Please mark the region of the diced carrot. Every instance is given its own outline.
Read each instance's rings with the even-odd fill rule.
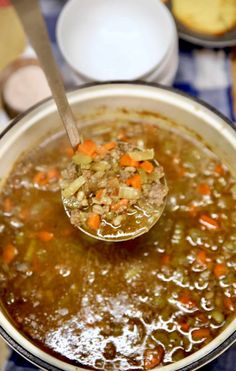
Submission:
[[[114,211],[118,211],[122,208],[126,208],[128,205],[128,199],[121,199],[120,201],[112,205],[111,206],[111,210]]]
[[[65,150],[65,152],[68,157],[72,157],[74,155],[74,151],[72,147],[67,147]]]
[[[147,370],[151,369],[156,366],[158,366],[161,362],[164,356],[164,350],[162,346],[161,345],[157,345],[154,349],[146,349],[144,353],[144,369]]]
[[[97,153],[102,156],[105,156],[107,153],[108,152],[115,148],[116,148],[117,145],[116,142],[109,142],[102,145],[103,146],[98,146],[96,150]]]
[[[214,264],[211,260],[208,259],[207,266],[210,271],[212,271],[213,267],[213,263]]]
[[[198,263],[203,264],[201,265],[206,265],[207,257],[206,252],[203,250],[199,250],[196,255]]]
[[[33,182],[40,185],[45,185],[54,180],[58,180],[60,177],[60,173],[57,168],[52,168],[45,172],[40,172],[36,173],[36,174],[33,179]]]
[[[108,151],[103,147],[105,146],[98,146],[96,150],[96,151],[95,155],[96,153],[101,156],[105,156],[106,155]]]
[[[195,205],[191,204],[190,203],[188,211],[191,216],[194,217],[197,215],[198,209]]]
[[[179,295],[178,299],[181,303],[189,307],[190,308],[196,307],[196,303],[192,300],[189,292],[185,291],[184,291]]]
[[[118,140],[125,141],[127,141],[127,137],[124,130],[121,130],[118,134],[117,136]]]
[[[202,195],[209,195],[211,194],[211,190],[209,185],[206,183],[202,183],[198,185],[198,193]]]
[[[198,313],[197,316],[198,320],[203,323],[206,323],[208,320],[207,316],[203,313]]]
[[[149,161],[145,161],[143,162],[142,162],[140,166],[145,172],[149,174],[153,172],[154,168],[153,164]]]
[[[100,216],[97,214],[93,213],[92,215],[91,213],[87,220],[87,224],[90,228],[94,230],[98,230],[99,227],[101,222]]]
[[[28,208],[24,207],[26,208],[22,208],[19,213],[19,218],[24,221],[28,219],[30,213]]]
[[[178,176],[181,178],[185,176],[186,172],[186,170],[183,166],[179,166],[177,169]]]
[[[141,189],[141,176],[138,174],[137,174],[132,177],[126,180],[127,185],[131,186],[137,189]]]
[[[233,302],[231,298],[227,296],[225,296],[224,299],[224,304],[225,308],[229,310],[230,311],[234,312],[234,306]]]
[[[120,161],[120,165],[122,166],[135,167],[139,167],[139,162],[132,159],[128,154],[125,154],[121,156]]]
[[[12,201],[8,196],[6,199],[5,197],[3,204],[4,212],[8,213],[12,211],[13,207],[13,205]]]
[[[106,143],[102,146],[108,151],[109,151],[115,148],[116,148],[117,144],[116,142],[109,142],[107,143]]]
[[[190,327],[188,323],[186,322],[182,322],[180,325],[182,330],[185,332],[187,332],[188,331]]]
[[[61,234],[66,237],[69,236],[73,233],[74,229],[75,228],[69,228],[71,227],[67,228],[64,228],[66,229],[62,230]]]
[[[99,200],[101,199],[104,194],[105,190],[106,189],[99,189],[96,193],[96,199]]]
[[[161,258],[161,264],[165,265],[169,265],[170,261],[170,255],[164,254]]]
[[[114,142],[107,142],[109,143],[105,143],[105,144],[98,147],[97,146],[96,152],[100,155],[104,156],[108,153],[107,152],[115,148],[118,145]]]
[[[41,267],[39,259],[37,256],[35,256],[32,258],[32,262],[31,266],[33,271],[36,272],[40,272],[41,268],[40,270]]]
[[[54,234],[51,232],[46,231],[42,230],[43,231],[39,231],[37,234],[37,237],[43,242],[47,242],[51,241],[54,237]]]
[[[209,337],[210,335],[210,330],[207,328],[200,328],[202,329],[197,329],[192,331],[192,335],[193,339],[197,339],[196,340]]]
[[[220,278],[222,276],[226,275],[228,271],[228,269],[226,265],[227,264],[221,263],[217,263],[214,267],[213,271],[215,276],[218,278]]]
[[[36,174],[33,179],[33,182],[40,185],[46,185],[48,182],[48,178],[46,173],[44,172],[40,172],[36,173]]]
[[[47,172],[47,176],[49,181],[51,180],[55,180],[60,178],[60,171],[59,173],[58,169],[54,168],[50,169]]]
[[[83,153],[89,156],[93,156],[95,154],[97,147],[95,142],[91,140],[87,139],[89,140],[86,140],[78,146],[78,151]]]
[[[7,264],[9,264],[13,261],[16,256],[18,252],[16,248],[12,243],[8,243],[5,247],[3,251],[2,257],[3,261]]]
[[[219,229],[219,225],[217,221],[208,216],[204,214],[200,216],[199,222],[205,226],[209,229]]]
[[[224,175],[225,172],[223,166],[221,164],[217,164],[215,167],[215,169],[214,169],[216,174],[220,175]]]

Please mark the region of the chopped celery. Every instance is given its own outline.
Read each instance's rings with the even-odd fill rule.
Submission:
[[[151,179],[153,181],[157,181],[163,177],[164,175],[164,174],[163,170],[159,168],[155,168],[155,170],[149,175],[149,179]]]
[[[131,158],[136,161],[140,161],[151,160],[154,158],[154,150],[152,149],[145,149],[147,150],[140,151],[136,151],[130,152],[128,153]]]
[[[78,165],[87,165],[91,163],[93,159],[92,158],[92,157],[82,153],[76,153],[72,158],[73,162]]]
[[[92,169],[96,171],[103,171],[107,170],[110,166],[106,161],[101,161],[96,163],[95,162],[92,166]]]
[[[141,178],[141,180],[142,184],[146,183],[148,179],[148,177],[146,173],[143,169],[139,168],[141,169],[138,169],[138,172]]]
[[[69,186],[65,188],[62,192],[63,197],[68,198],[75,194],[82,186],[86,181],[86,180],[83,176],[79,176],[81,177],[76,178]]]
[[[130,280],[134,279],[141,273],[142,269],[142,267],[138,265],[131,266],[125,273],[125,278],[126,280]]]
[[[224,316],[221,312],[217,310],[213,310],[211,313],[212,318],[218,323],[222,323],[224,320]]]
[[[76,209],[80,207],[81,205],[82,199],[80,202],[80,200],[65,198],[63,201],[64,205],[69,208],[72,209]]]
[[[139,190],[136,189],[132,187],[122,186],[119,189],[119,198],[122,198],[132,200],[138,199],[140,194]]]
[[[34,240],[32,239],[29,243],[29,245],[26,252],[24,259],[25,261],[30,262],[32,261],[33,256],[35,252],[36,246],[36,240]]]
[[[81,170],[89,170],[91,167],[91,165],[89,164],[81,164],[80,167]]]
[[[21,245],[24,244],[25,240],[25,236],[24,232],[20,232],[16,235],[15,240],[15,241],[17,245]]]

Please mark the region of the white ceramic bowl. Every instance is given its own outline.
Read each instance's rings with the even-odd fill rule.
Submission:
[[[143,80],[147,82],[157,82],[161,84],[169,86],[173,83],[178,67],[179,63],[178,48],[178,40],[177,31],[174,39],[173,37],[173,41],[171,47],[170,47],[166,56],[161,65],[153,71],[145,76]]]
[[[73,69],[88,81],[129,80],[139,79],[159,68],[172,46],[176,33],[175,23],[169,11],[160,0],[70,0],[66,4],[61,13],[58,20],[56,33],[59,47],[65,59]]]
[[[236,133],[230,126],[230,121],[215,110],[203,103],[182,93],[161,87],[155,87],[149,84],[103,84],[88,87],[69,93],[68,97],[74,113],[80,119],[80,123],[88,124],[104,118],[104,120],[126,118],[131,114],[137,118],[138,113],[149,112],[153,124],[157,123],[157,117],[161,115],[174,121],[185,129],[189,130],[199,136],[204,138],[204,142],[228,165],[232,172],[236,175],[236,164],[235,160],[236,150]],[[55,130],[63,130],[57,112],[55,104],[51,99],[37,105],[23,115],[17,117],[12,123],[0,136],[0,188],[1,188],[13,165],[20,155],[34,146],[39,140]],[[44,370],[57,371],[84,371],[86,368],[76,367],[54,356],[47,353],[25,337],[10,320],[6,312],[1,307],[0,312],[0,334],[16,351]],[[217,337],[205,346],[188,357],[169,365],[152,369],[161,371],[191,371],[195,370],[221,354],[225,350],[236,340],[236,317]]]

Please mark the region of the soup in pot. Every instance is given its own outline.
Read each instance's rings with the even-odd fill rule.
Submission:
[[[106,243],[90,238],[71,225],[62,205],[59,183],[61,172],[71,159],[72,152],[64,135],[58,134],[44,140],[35,148],[21,156],[11,172],[1,192],[0,201],[0,290],[2,306],[6,309],[17,329],[45,351],[67,362],[90,369],[107,370],[145,370],[175,362],[195,352],[214,339],[234,319],[236,302],[236,180],[221,160],[196,138],[163,120],[160,125],[120,120],[119,123],[105,122],[84,129],[84,136],[105,142],[119,139],[147,148],[154,148],[156,158],[164,169],[169,189],[166,208],[158,223],[146,234],[136,239],[121,243]]]

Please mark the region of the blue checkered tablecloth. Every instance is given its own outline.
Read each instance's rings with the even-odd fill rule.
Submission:
[[[174,85],[175,88],[182,90],[196,97],[198,97],[210,104],[232,120],[236,120],[233,111],[231,91],[230,54],[230,50],[213,50],[197,47],[184,42],[180,42],[180,53],[179,51],[180,62]],[[63,74],[65,85],[69,88],[79,85],[79,79],[65,62],[57,46],[55,34],[55,28],[58,16],[66,0],[40,0],[43,12],[45,17],[55,56]],[[201,371],[236,371],[236,345],[233,346],[216,360],[201,369]],[[11,351],[10,356],[4,368],[4,371],[33,371],[38,369],[15,352]]]

